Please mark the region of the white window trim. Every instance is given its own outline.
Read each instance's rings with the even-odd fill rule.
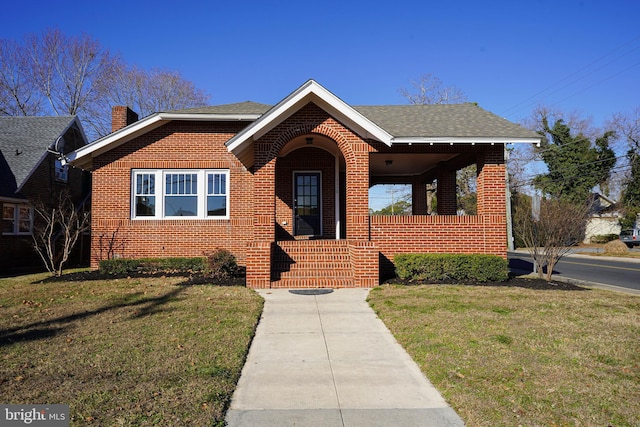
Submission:
[[[131,185],[130,216],[132,220],[228,220],[230,217],[230,174],[228,169],[132,169],[131,174]],[[179,174],[177,173],[193,174],[197,174],[197,187],[198,211],[196,216],[164,216],[165,192],[165,178],[166,174]],[[139,174],[151,174],[155,175],[155,192],[154,196],[156,200],[154,216],[136,216],[136,176]],[[207,216],[207,176],[212,173],[225,175],[226,190],[225,209],[226,215],[222,216]]]
[[[34,212],[33,207],[23,204],[7,203],[3,203],[3,209],[6,207],[13,207],[13,212],[14,216],[13,221],[13,232],[3,232],[2,235],[8,235],[29,236],[33,234],[34,218]],[[23,232],[19,231],[20,214],[19,216],[20,209],[25,207],[29,209],[29,232]],[[4,223],[4,214],[2,220]]]

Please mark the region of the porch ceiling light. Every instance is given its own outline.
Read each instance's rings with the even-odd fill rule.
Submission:
[[[387,166],[391,166],[393,164],[393,160],[392,160],[388,159],[390,160],[385,160],[385,165]]]
[[[313,142],[313,137],[308,137],[304,140],[306,140],[306,144],[311,145]]]

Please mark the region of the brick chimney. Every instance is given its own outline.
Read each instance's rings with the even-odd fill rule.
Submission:
[[[137,121],[138,121],[138,114],[126,106],[113,106],[112,109],[112,132],[119,130]]]

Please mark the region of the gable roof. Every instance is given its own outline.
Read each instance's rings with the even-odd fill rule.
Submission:
[[[227,149],[246,164],[253,164],[252,143],[267,133],[272,129],[309,103],[313,103],[324,110],[365,139],[373,139],[384,143],[390,146],[392,137],[390,134],[313,80],[309,80],[273,107],[253,123],[226,142]]]
[[[76,116],[43,117],[5,116],[0,118],[0,196],[12,197],[16,195],[34,171],[46,157],[49,149],[53,149],[58,138],[66,133],[69,128],[75,124],[81,130],[81,125]]]
[[[259,118],[269,106],[251,102],[222,105],[211,107],[203,107],[154,113],[140,120],[95,141],[67,155],[65,162],[84,169],[91,169],[93,158],[174,120],[195,121],[243,121],[252,122]]]
[[[309,80],[274,106],[249,102],[176,110],[156,113],[79,149],[68,155],[68,162],[82,168],[90,168],[94,157],[173,120],[210,121],[248,121],[249,125],[225,143],[226,148],[246,164],[252,164],[252,143],[309,103],[314,103],[365,139],[375,140],[390,146],[396,143],[540,143],[540,135],[508,121],[473,104],[368,106],[352,107],[313,80]]]

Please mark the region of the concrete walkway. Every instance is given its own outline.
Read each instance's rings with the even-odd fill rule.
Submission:
[[[463,422],[426,378],[365,301],[368,289],[340,289],[322,295],[295,294],[287,290],[258,290],[265,299],[264,311],[226,418],[229,426],[344,426],[348,427],[397,426],[464,426]]]

